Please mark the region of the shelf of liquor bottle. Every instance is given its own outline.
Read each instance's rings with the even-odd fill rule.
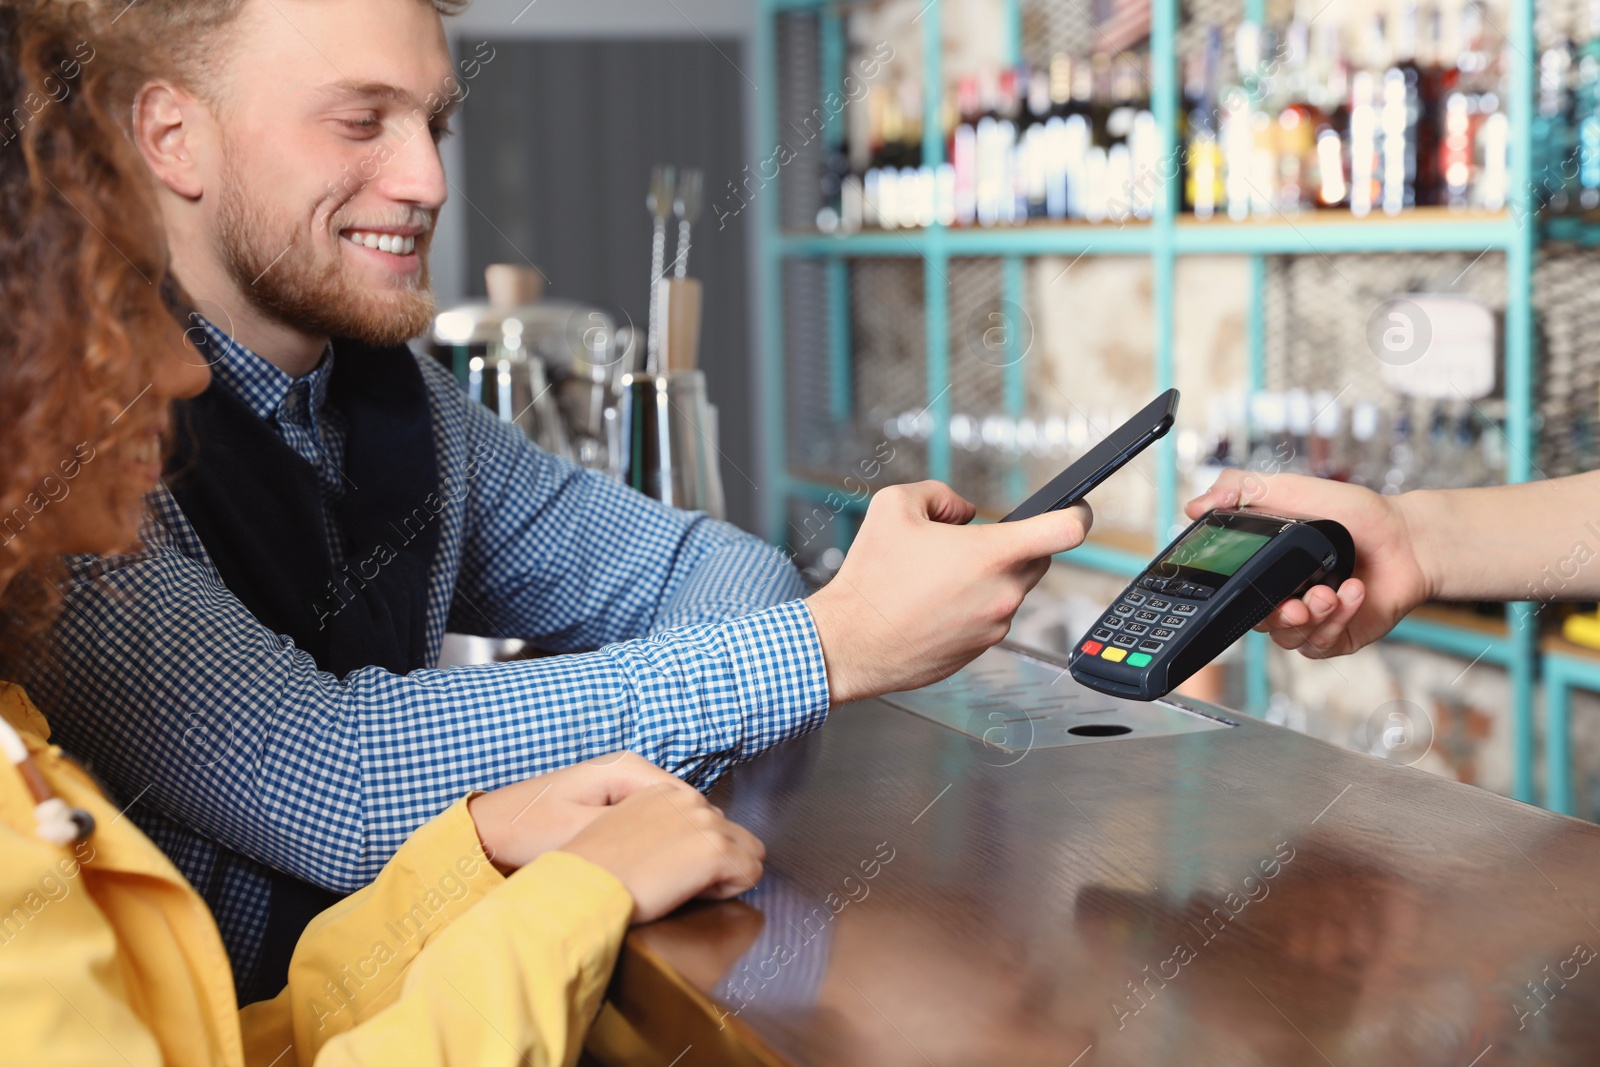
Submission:
[[[1516,238],[1517,226],[1509,212],[1459,211],[1441,207],[1423,207],[1396,214],[1358,218],[1346,212],[1310,211],[1237,221],[1224,218],[1203,220],[1181,215],[1170,236],[1173,249],[1180,254],[1251,254],[1274,255],[1491,250],[1506,247]],[[1144,254],[1154,251],[1161,236],[1147,220],[1123,222],[1042,222],[1010,227],[867,229],[847,234],[789,231],[779,238],[780,251],[787,256],[921,256],[936,247],[951,256],[1118,254]],[[1564,231],[1600,244],[1600,222],[1559,219]]]

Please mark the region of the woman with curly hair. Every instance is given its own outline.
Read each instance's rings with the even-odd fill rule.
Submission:
[[[297,944],[282,994],[239,1011],[224,945],[206,905],[161,851],[49,739],[49,726],[18,687],[0,683],[0,1020],[6,1031],[0,1062],[169,1064],[571,1064],[598,1008],[622,934],[696,896],[730,896],[761,875],[762,846],[685,784],[634,756],[620,753],[486,794],[470,794],[416,832],[370,886],[316,918]],[[59,607],[52,575],[59,554],[124,552],[137,548],[141,498],[161,477],[169,401],[203,391],[210,375],[165,301],[166,251],[142,167],[124,134],[125,82],[135,69],[79,5],[58,0],[0,0],[0,456],[0,662],[47,654],[48,623]],[[540,837],[511,825],[538,802]]]

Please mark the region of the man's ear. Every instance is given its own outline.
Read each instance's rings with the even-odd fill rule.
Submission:
[[[177,195],[187,199],[197,199],[204,193],[208,134],[214,129],[208,110],[202,102],[169,82],[157,80],[147,83],[135,96],[133,114],[133,139],[141,155],[157,180]]]

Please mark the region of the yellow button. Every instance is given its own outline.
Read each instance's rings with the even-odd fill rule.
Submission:
[[[1101,657],[1114,663],[1123,661],[1127,655],[1126,650],[1119,648],[1112,648],[1108,647],[1102,651]]]

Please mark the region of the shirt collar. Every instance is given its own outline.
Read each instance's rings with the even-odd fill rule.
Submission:
[[[270,421],[279,414],[289,393],[300,383],[305,383],[312,415],[318,414],[324,409],[334,359],[332,342],[328,343],[316,368],[300,379],[294,378],[224,332],[208,320],[201,318],[202,324],[217,354],[211,366],[215,381],[247,406],[260,418]]]

